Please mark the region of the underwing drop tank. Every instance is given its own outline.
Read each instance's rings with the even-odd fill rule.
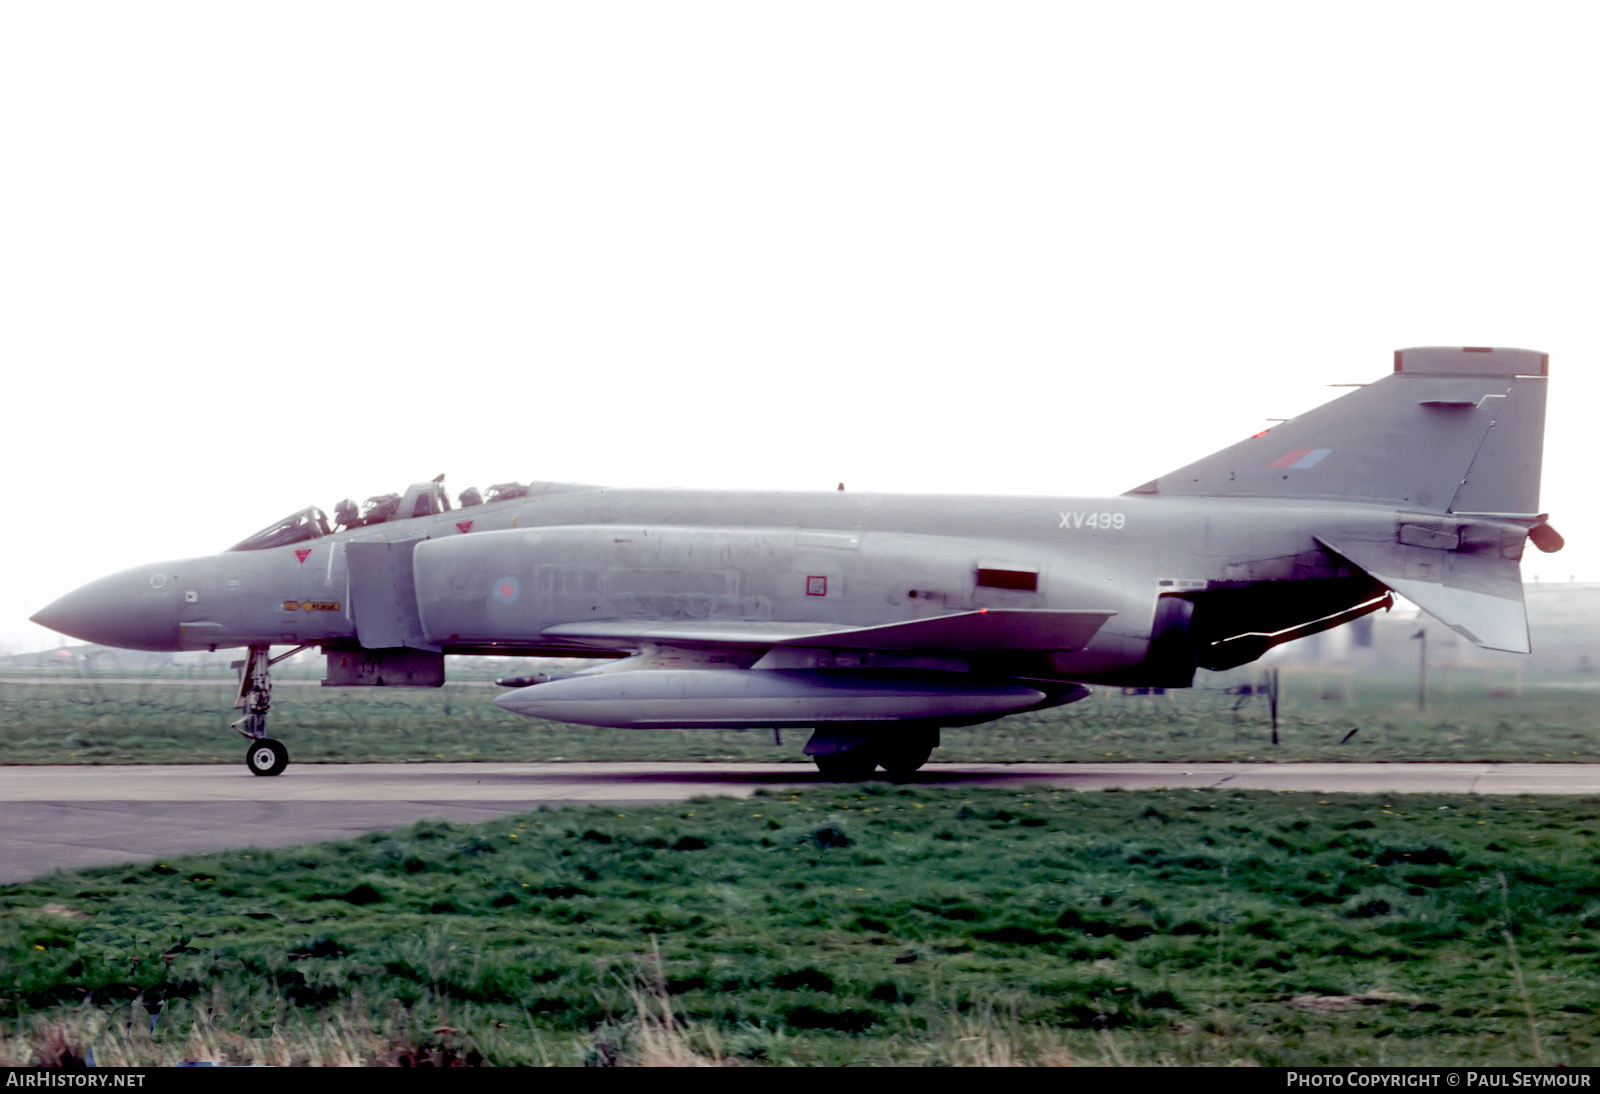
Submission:
[[[567,677],[510,691],[495,698],[498,706],[526,717],[605,727],[648,729],[720,727],[814,727],[832,723],[895,722],[954,723],[970,719],[983,720],[1046,703],[1046,693],[1019,684],[974,680],[954,674],[890,674],[843,670],[756,670],[734,671],[669,669],[624,671]]]

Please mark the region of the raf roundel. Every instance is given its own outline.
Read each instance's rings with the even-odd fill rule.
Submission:
[[[508,605],[515,603],[520,596],[520,584],[516,578],[507,576],[497,579],[494,583],[491,590],[493,598],[500,603]]]

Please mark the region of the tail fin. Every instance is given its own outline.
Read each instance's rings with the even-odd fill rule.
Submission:
[[[1128,492],[1134,494],[1309,498],[1383,502],[1416,511],[1532,518],[1538,513],[1548,355],[1526,350],[1467,347],[1424,347],[1395,351],[1393,373],[1289,421]]]

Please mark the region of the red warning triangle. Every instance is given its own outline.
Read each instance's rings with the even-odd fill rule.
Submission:
[[[459,521],[455,525],[460,533],[465,534],[469,532],[473,526],[473,520]]]
[[[312,552],[311,549],[296,549],[294,552],[300,564],[303,564]]]

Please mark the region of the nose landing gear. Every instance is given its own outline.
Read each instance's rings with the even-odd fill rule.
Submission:
[[[249,740],[246,756],[246,767],[256,776],[274,776],[280,774],[288,765],[288,750],[281,742],[266,736],[266,725],[271,696],[270,666],[308,648],[303,645],[275,658],[270,657],[270,648],[265,646],[250,646],[246,660],[234,664],[240,671],[240,683],[234,707],[245,711],[242,717],[231,723],[231,727]]]

